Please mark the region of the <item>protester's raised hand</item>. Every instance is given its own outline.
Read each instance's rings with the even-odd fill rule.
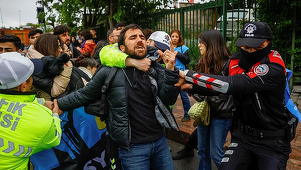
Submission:
[[[52,112],[54,113],[58,113],[56,114],[60,115],[64,112],[61,110],[60,111],[57,101],[57,99],[54,99],[53,104],[54,106]]]
[[[176,53],[174,52],[174,48],[171,43],[170,41],[170,48],[171,46],[170,50],[166,50],[164,53],[163,58],[163,60],[165,64],[167,69],[172,70],[174,70],[174,64],[176,56]]]

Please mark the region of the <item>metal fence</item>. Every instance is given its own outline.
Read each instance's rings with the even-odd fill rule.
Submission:
[[[191,69],[193,69],[199,58],[200,54],[198,46],[198,37],[200,33],[206,30],[214,29],[219,30],[227,42],[227,45],[231,52],[232,53],[238,50],[235,43],[240,30],[245,22],[252,21],[256,21],[256,0],[218,0],[203,4],[193,4],[192,6],[188,6],[170,10],[166,10],[163,12],[157,13],[152,16],[152,25],[148,28],[151,28],[156,31],[159,30],[169,33],[174,29],[179,29],[184,39],[184,44],[190,48],[189,52],[191,61],[188,67]]]

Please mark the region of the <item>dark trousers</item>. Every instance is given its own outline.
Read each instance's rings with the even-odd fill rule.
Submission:
[[[291,151],[290,143],[285,141],[281,138],[259,139],[255,139],[249,136],[243,132],[239,129],[234,131],[232,138],[232,142],[227,150],[220,166],[218,170],[280,170],[286,170],[287,160],[289,159],[289,155]]]
[[[187,151],[192,150],[197,147],[198,143],[197,130],[197,128],[196,128],[186,141],[185,148]]]

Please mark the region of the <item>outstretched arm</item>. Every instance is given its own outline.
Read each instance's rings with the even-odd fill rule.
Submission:
[[[179,85],[183,82],[183,78],[187,82],[194,84],[192,90],[195,91],[195,87],[199,87],[198,93],[202,94],[205,89],[213,91],[220,93],[235,94],[247,94],[264,91],[269,92],[276,90],[283,86],[285,83],[285,74],[283,66],[277,63],[271,63],[261,66],[266,68],[264,69],[269,70],[265,74],[261,74],[260,69],[259,71],[255,68],[247,73],[245,74],[240,74],[228,76],[215,75],[211,75],[199,73],[191,70],[185,70],[184,72],[180,72],[181,82],[175,85]],[[185,85],[181,89],[190,88],[192,86]]]
[[[190,60],[188,50],[183,53],[183,54],[179,52],[177,52],[176,56],[182,63],[186,65],[189,64]]]

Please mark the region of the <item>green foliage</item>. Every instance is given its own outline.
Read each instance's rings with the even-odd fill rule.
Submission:
[[[26,23],[26,26],[34,26],[34,24],[32,23]]]
[[[301,37],[297,35],[301,35],[301,21],[298,16],[301,16],[301,2],[298,0],[258,0],[257,3],[258,19],[261,21],[267,22],[270,26],[272,30],[273,34],[273,45],[274,49],[278,51],[282,56],[285,59],[286,67],[290,69],[291,60],[291,56],[294,55],[294,59],[293,60],[294,66],[293,70],[295,75],[301,75]],[[296,29],[295,36],[296,34],[295,47],[294,51],[292,48],[293,20],[293,15],[296,8],[296,23],[295,27]]]
[[[51,23],[57,22],[61,24],[65,24],[72,28],[75,27],[79,27],[83,26],[83,27],[87,28],[95,26],[102,13],[102,10],[107,7],[107,1],[87,0],[59,0],[55,2],[52,0],[44,0],[44,4],[48,12],[48,15],[47,20]]]
[[[44,0],[44,4],[48,12],[47,13],[48,15],[47,20],[50,23],[58,22],[61,24],[65,24],[72,28],[74,27],[83,28],[88,28],[95,27],[98,22],[103,23],[104,25],[108,24],[112,22],[116,24],[118,22],[123,21],[126,23],[136,23],[143,27],[149,27],[151,23],[151,14],[161,9],[168,4],[166,3],[172,2],[172,0],[166,0],[162,1],[158,0],[105,0],[60,0],[56,1],[52,0]],[[42,3],[39,0],[38,3]]]
[[[195,69],[195,65],[196,65],[198,61],[200,56],[201,56],[200,51],[198,46],[190,46],[189,49],[190,63],[188,64],[188,68],[193,70]]]
[[[170,0],[166,0],[162,1],[158,0],[138,0],[134,1],[128,0],[119,0],[118,11],[121,14],[118,14],[120,21],[123,21],[127,23],[135,23],[139,25],[143,28],[153,28],[151,27],[152,21],[152,14],[159,11],[166,6],[168,2],[173,2]]]
[[[44,12],[39,13],[37,14],[37,18],[41,21],[43,21],[46,15],[46,13]]]

